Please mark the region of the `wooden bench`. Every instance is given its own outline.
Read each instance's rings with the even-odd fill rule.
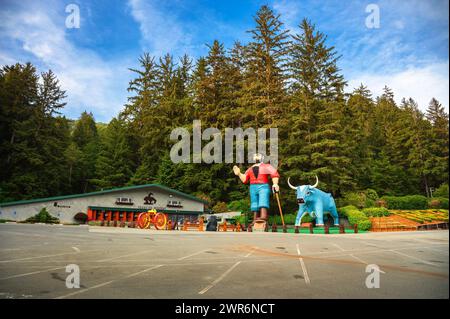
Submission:
[[[196,223],[188,222],[184,222],[183,225],[182,230],[185,231],[189,230],[190,229],[194,229],[199,231],[203,231],[204,226],[204,222],[202,218],[197,222]]]
[[[235,225],[225,222],[218,225],[218,231],[222,231],[226,232],[227,231],[231,231],[240,232],[242,229],[240,224],[238,221]]]

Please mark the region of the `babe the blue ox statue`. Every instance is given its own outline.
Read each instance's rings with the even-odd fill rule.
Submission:
[[[288,185],[297,192],[297,203],[299,204],[299,208],[295,223],[296,226],[300,226],[301,220],[305,214],[309,214],[312,218],[316,218],[316,226],[324,226],[324,215],[327,211],[333,217],[334,225],[339,225],[339,219],[334,199],[330,193],[326,193],[317,188],[319,181],[316,175],[316,183],[313,185],[303,185],[295,187],[296,186],[291,185],[288,177]]]

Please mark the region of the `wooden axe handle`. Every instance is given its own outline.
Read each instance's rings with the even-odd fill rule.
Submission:
[[[281,218],[282,221],[282,225],[285,226],[284,219],[281,206],[279,198],[279,196],[278,192],[275,192],[275,194],[277,201],[278,205]]]

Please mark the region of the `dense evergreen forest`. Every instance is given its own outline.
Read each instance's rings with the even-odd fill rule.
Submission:
[[[75,121],[61,115],[67,93],[62,90],[55,74],[51,71],[40,73],[29,63],[3,66],[0,72],[0,202],[86,192],[127,185],[159,183],[209,200],[216,211],[226,210],[226,204],[245,205],[248,197],[247,187],[239,182],[232,172],[232,164],[173,164],[168,155],[173,142],[168,138],[174,127],[191,128],[193,120],[200,119],[204,128],[216,127],[222,130],[226,127],[277,127],[279,138],[279,169],[281,176],[281,196],[285,206],[295,207],[294,194],[286,185],[287,175],[297,184],[313,182],[316,173],[321,181],[319,187],[339,198],[351,193],[372,189],[380,195],[430,194],[431,190],[448,183],[449,118],[439,101],[432,99],[423,114],[414,99],[406,96],[399,105],[394,100],[394,92],[386,86],[382,95],[374,97],[363,83],[349,94],[344,92],[346,82],[339,68],[339,54],[320,31],[307,18],[300,22],[300,34],[290,35],[277,15],[265,5],[256,14],[254,28],[249,31],[252,40],[245,44],[238,42],[228,49],[218,40],[210,44],[208,55],[194,60],[187,55],[177,59],[169,53],[159,58],[145,53],[139,58],[139,68],[129,70],[135,75],[128,88],[129,99],[121,112],[107,124],[96,123],[92,114],[86,111]]]

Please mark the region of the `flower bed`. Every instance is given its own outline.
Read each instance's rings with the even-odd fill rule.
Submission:
[[[422,224],[442,222],[449,222],[448,215],[448,210],[438,209],[428,209],[426,210],[390,210],[390,212],[396,215],[416,222]]]

